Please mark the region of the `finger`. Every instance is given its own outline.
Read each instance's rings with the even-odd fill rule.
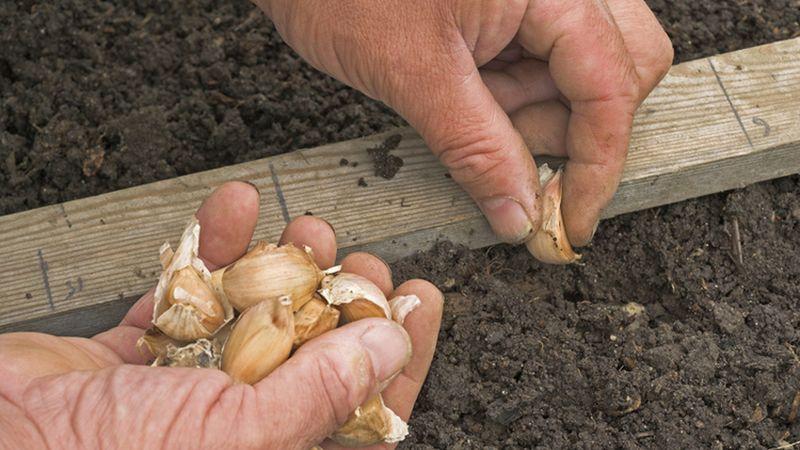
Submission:
[[[287,225],[282,234],[279,241],[281,245],[291,243],[299,247],[306,246],[312,249],[314,258],[319,267],[326,269],[334,265],[337,251],[337,245],[334,231],[331,225],[324,220],[311,216],[299,216],[293,220]]]
[[[629,141],[633,115],[638,103],[639,93],[638,78],[620,32],[608,10],[599,2],[588,0],[565,2],[558,0],[543,0],[531,3],[517,37],[521,45],[537,57],[547,59],[555,83],[570,103],[571,111],[566,140],[566,146],[569,159],[564,176],[562,210],[569,239],[574,245],[583,245],[589,241],[601,212],[613,195],[620,180]]]
[[[402,418],[407,421],[411,414],[412,409],[424,381],[430,368],[436,345],[441,322],[443,306],[443,294],[432,284],[423,280],[411,280],[400,285],[392,297],[403,295],[417,295],[421,301],[421,305],[406,317],[403,325],[411,338],[413,351],[412,358],[400,374],[383,393],[386,404]]]
[[[235,261],[245,254],[250,243],[258,220],[258,216],[260,197],[258,190],[251,184],[237,181],[225,183],[214,191],[201,205],[196,214],[201,227],[199,254],[211,271],[229,264]]]
[[[471,57],[449,63],[439,62],[445,66],[431,71],[438,76],[430,79],[419,89],[403,89],[403,85],[393,91],[406,93],[390,102],[421,134],[432,151],[449,170],[454,180],[460,184],[476,202],[486,217],[495,233],[502,241],[515,243],[524,241],[539,224],[541,212],[537,199],[540,194],[537,172],[533,160],[520,135],[483,81]]]
[[[411,312],[406,318],[403,325],[411,338],[413,351],[411,359],[402,371],[382,393],[386,405],[405,421],[409,420],[413,407],[430,367],[436,345],[442,316],[443,296],[439,290],[429,282],[417,279],[403,283],[391,296],[416,295],[421,301],[420,306]],[[323,447],[327,450],[336,450],[345,448],[331,441],[326,441]],[[395,448],[391,443],[366,447],[370,449],[380,449]]]
[[[268,439],[270,448],[310,448],[323,440],[345,422],[349,414],[378,391],[380,385],[395,376],[409,361],[411,354],[411,345],[408,334],[398,325],[388,320],[376,319],[364,319],[327,333],[306,344],[291,358],[265,379],[256,385],[256,401],[252,406],[253,414],[269,415],[260,422],[256,431],[263,432],[265,422],[271,426],[266,429],[275,435]]]
[[[557,99],[530,104],[523,107],[511,115],[512,122],[523,138],[526,145],[534,155],[547,155],[559,157],[567,157],[566,140],[566,134],[570,113],[566,106]]]
[[[343,272],[353,273],[365,277],[371,281],[382,290],[384,294],[388,296],[392,292],[393,288],[392,275],[389,266],[381,259],[373,255],[362,252],[356,252],[345,257],[341,264]]]
[[[559,92],[551,76],[546,62],[534,59],[522,59],[515,62],[506,64],[502,70],[481,69],[480,73],[483,81],[499,105],[506,113],[511,114],[526,105],[541,101],[557,99]]]
[[[217,188],[202,204],[196,213],[201,226],[199,254],[211,271],[235,261],[245,253],[252,237],[258,217],[260,195],[253,185],[242,182],[228,182]],[[152,289],[131,308],[121,324],[143,328],[148,328],[152,319],[153,296]]]
[[[34,378],[59,374],[77,370],[86,371],[97,370],[111,365],[115,365],[121,362],[119,357],[101,344],[90,339],[69,337],[61,337],[40,333],[19,332],[0,335],[0,352],[3,356],[3,376],[13,374],[26,381]],[[22,390],[25,386],[19,386]]]
[[[243,255],[246,251],[252,237],[258,217],[259,195],[254,186],[241,182],[228,182],[216,189],[202,204],[196,214],[201,226],[199,253],[211,270],[231,263]],[[104,344],[118,354],[126,363],[140,363],[144,360],[135,348],[136,341],[151,324],[153,305],[153,288],[131,308],[119,326],[98,335],[93,338]]]
[[[670,39],[651,10],[643,0],[605,0],[622,35],[626,47],[631,57],[639,79],[640,89],[639,104],[643,101],[652,90],[668,72],[673,62],[674,52]]]

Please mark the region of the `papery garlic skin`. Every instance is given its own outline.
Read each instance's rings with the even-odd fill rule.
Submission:
[[[137,342],[137,347],[143,355],[149,356],[144,351],[156,357],[150,366],[157,367],[161,366],[174,367],[208,368],[219,369],[221,364],[222,348],[227,336],[227,331],[230,327],[226,326],[210,339],[203,338],[187,344],[170,338],[156,328],[149,329]]]
[[[265,300],[247,309],[242,314],[234,325],[222,353],[222,369],[236,381],[242,383],[255,384],[269,374],[289,357],[294,339],[294,324],[291,299],[287,296],[277,299]]]
[[[392,319],[399,324],[403,325],[406,316],[421,305],[421,300],[415,295],[404,295],[395,297],[388,301],[392,312]]]
[[[274,300],[288,295],[293,301],[292,311],[297,311],[312,298],[320,281],[324,275],[315,262],[309,248],[300,249],[290,244],[279,246],[260,241],[243,257],[229,266],[218,276],[214,276],[215,289],[224,292],[225,296],[237,311],[242,311],[264,300]]]
[[[580,259],[580,255],[574,252],[568,240],[566,231],[561,212],[562,184],[562,170],[554,172],[545,164],[538,168],[542,189],[542,222],[540,228],[527,240],[526,245],[529,251],[540,261],[550,264],[566,264],[574,262]]]
[[[337,306],[341,312],[341,322],[346,323],[366,318],[374,317],[392,319],[391,307],[381,289],[369,280],[356,274],[340,272],[339,274],[324,276],[318,293],[332,305]]]
[[[402,441],[408,435],[408,425],[390,409],[386,407],[379,393],[360,406],[349,416],[347,421],[331,436],[332,440],[341,445],[348,447],[361,447],[383,443],[396,443]]]
[[[336,328],[340,318],[340,311],[330,305],[325,301],[320,298],[315,296],[294,314],[294,336],[293,349],[295,350],[310,340]]]
[[[184,231],[177,249],[174,253],[168,243],[163,244],[160,250],[160,258],[163,269],[154,294],[153,324],[170,337],[182,341],[189,341],[210,337],[233,317],[233,310],[226,300],[218,297],[211,286],[211,275],[203,262],[198,256],[200,225],[194,216]]]

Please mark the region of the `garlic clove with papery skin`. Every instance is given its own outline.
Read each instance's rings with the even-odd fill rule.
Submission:
[[[260,241],[240,259],[217,274],[213,278],[216,290],[223,293],[236,310],[242,312],[251,306],[265,300],[276,299],[288,295],[293,301],[292,311],[297,311],[312,298],[324,274],[315,263],[310,248],[300,249],[291,244],[278,246]]]
[[[340,318],[340,311],[316,295],[294,314],[294,338],[293,349],[295,350],[301,346],[306,342],[326,332],[336,328]]]
[[[233,326],[222,352],[222,370],[232,377],[236,382],[254,384],[265,377],[281,364],[289,358],[294,338],[294,321],[292,311],[292,300],[287,296],[265,300],[245,310]]]
[[[346,447],[361,447],[383,443],[396,443],[402,441],[408,435],[408,425],[390,409],[385,406],[381,395],[377,394],[355,410],[348,418],[346,422],[330,438],[337,443]]]
[[[421,300],[415,295],[404,295],[392,298],[389,303],[392,313],[392,319],[396,322],[402,325],[407,315],[417,308],[421,305]]]
[[[554,171],[545,164],[538,168],[542,189],[542,222],[540,228],[527,240],[526,245],[531,254],[540,261],[550,264],[566,264],[574,262],[580,259],[580,255],[574,252],[568,240],[561,212],[562,184],[562,170]]]
[[[328,275],[323,278],[318,293],[330,304],[338,307],[341,312],[341,323],[347,323],[366,318],[392,318],[391,308],[384,294],[376,285],[366,278],[355,274],[342,272],[335,275]]]
[[[233,318],[233,310],[228,302],[216,294],[211,285],[211,274],[198,255],[200,226],[196,218],[192,218],[184,232],[176,251],[173,251],[167,242],[160,248],[160,260],[164,269],[161,274],[154,295],[153,324],[168,336],[179,341],[190,341],[213,336],[222,326]]]

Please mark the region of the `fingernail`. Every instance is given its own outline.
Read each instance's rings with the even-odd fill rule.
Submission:
[[[393,281],[393,274],[391,266],[389,265],[387,261],[378,255],[376,254],[370,254],[380,260],[384,265],[387,269],[391,280],[392,279]]]
[[[253,187],[256,191],[259,197],[260,197],[261,194],[259,189],[253,182],[246,180],[241,180],[242,182],[247,184]]]
[[[405,330],[399,325],[389,321],[385,321],[371,327],[361,336],[360,340],[370,357],[377,381],[381,384],[392,378],[405,367],[411,356],[411,341]]]
[[[530,219],[523,208],[520,203],[508,197],[494,197],[482,201],[480,207],[498,238],[504,242],[516,244],[525,241],[532,231],[533,227]]]
[[[323,218],[319,217],[316,217],[326,223],[331,229],[334,233],[335,235],[336,233],[335,227],[330,223],[330,222]]]

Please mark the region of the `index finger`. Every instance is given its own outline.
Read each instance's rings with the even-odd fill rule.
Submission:
[[[518,37],[520,44],[534,56],[549,61],[550,70],[556,85],[569,102],[571,113],[568,125],[566,146],[569,158],[564,175],[562,210],[570,242],[575,245],[585,245],[590,239],[601,212],[611,199],[620,181],[628,146],[634,113],[637,106],[639,92],[638,77],[622,36],[604,1],[580,0],[565,2],[558,0],[542,0],[529,3]]]

